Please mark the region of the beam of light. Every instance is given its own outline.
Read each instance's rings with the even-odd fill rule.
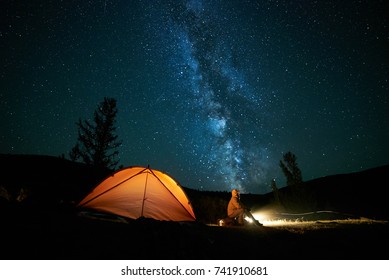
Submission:
[[[304,223],[313,222],[317,222],[315,221],[305,221],[301,218],[305,215],[310,214],[312,213],[307,213],[294,214],[286,213],[280,213],[275,211],[269,210],[258,210],[253,212],[252,213],[255,218],[256,219],[266,226],[272,227],[272,226],[276,227],[285,226],[291,226]]]
[[[351,216],[350,214],[341,213],[334,211],[319,211],[300,213],[280,213],[275,211],[269,210],[258,210],[252,212],[254,218],[260,222],[265,226],[272,227],[305,227],[323,225],[333,224],[334,222],[338,224],[353,223],[383,223],[380,221],[355,216]],[[317,215],[316,218],[312,218],[308,220],[304,220],[304,216],[308,216],[309,215]],[[325,214],[333,214],[332,218],[321,216],[319,216]],[[246,220],[250,222],[250,219],[246,219]]]
[[[252,214],[256,220],[257,220],[265,226],[273,227],[285,226],[295,224],[298,222],[298,219],[290,219],[280,218],[277,212],[276,212],[269,210],[258,210],[260,211],[256,211],[252,212]]]

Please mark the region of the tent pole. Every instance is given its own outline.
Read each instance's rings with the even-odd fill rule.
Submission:
[[[141,213],[140,217],[143,217],[144,205],[146,197],[146,193],[148,178],[149,172],[146,172],[146,178],[145,182],[144,191],[142,203]]]

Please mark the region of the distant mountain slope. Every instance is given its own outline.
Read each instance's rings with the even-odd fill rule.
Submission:
[[[389,165],[378,167],[358,172],[353,173],[332,175],[307,181],[302,184],[305,191],[305,196],[292,206],[286,207],[289,212],[330,211],[334,211],[355,216],[389,220],[389,204],[387,201],[386,193],[388,188]],[[284,205],[288,205],[288,197],[292,196],[292,188],[289,187],[279,188],[279,196]],[[264,198],[268,205],[275,205],[274,193],[267,193]]]
[[[386,165],[354,173],[333,175],[305,182],[307,188],[312,189],[317,201],[317,207],[321,209],[330,209],[345,212],[349,212],[363,216],[371,216],[377,218],[389,218],[389,205],[387,195],[389,185],[388,181],[389,177],[389,165]]]
[[[28,198],[37,203],[42,203],[46,205],[60,201],[77,203],[103,179],[109,175],[108,171],[96,170],[89,166],[53,156],[0,154],[0,190],[5,190],[15,199],[22,189],[27,192]],[[388,186],[389,165],[383,166],[353,173],[328,176],[304,182],[304,186],[309,192],[309,199],[311,203],[303,210],[310,211],[329,210],[372,218],[389,219],[389,204],[386,194]],[[200,191],[185,187],[186,192],[191,200],[197,216],[201,221],[212,222],[225,215],[226,205],[230,197],[229,192],[225,191],[216,192]],[[275,202],[273,192],[264,195],[252,194],[242,194],[242,200],[250,207],[254,209],[273,206]],[[285,199],[292,190],[288,187],[279,189],[281,199]]]
[[[105,176],[107,176],[107,172],[103,172],[96,170],[91,167],[81,163],[77,163],[58,157],[39,155],[22,155],[0,154],[0,162],[1,166],[0,173],[0,186],[6,189],[14,199],[19,193],[22,188],[28,194],[27,196],[36,202],[55,203],[62,201],[79,200],[95,185]]]

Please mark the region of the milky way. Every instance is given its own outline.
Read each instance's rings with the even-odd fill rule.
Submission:
[[[208,178],[223,189],[239,188],[243,190],[247,182],[257,186],[264,183],[266,167],[262,157],[266,156],[266,151],[262,149],[259,139],[253,139],[248,143],[242,140],[247,129],[256,134],[265,133],[258,124],[258,117],[251,117],[257,111],[263,110],[260,93],[255,94],[246,79],[244,73],[239,65],[235,65],[233,56],[234,48],[239,48],[239,42],[233,42],[232,34],[224,32],[222,23],[210,8],[206,9],[200,1],[189,1],[185,3],[175,3],[162,8],[158,7],[151,16],[158,19],[149,31],[165,45],[173,46],[169,62],[169,70],[172,74],[172,78],[183,87],[184,95],[181,101],[184,109],[192,114],[186,121],[188,126],[196,125],[188,132],[193,136],[187,144],[187,150],[193,154],[194,160],[198,160],[198,172],[209,173]]]
[[[76,120],[93,118],[93,111],[105,96],[116,98],[118,102],[117,134],[123,143],[119,150],[121,166],[147,165],[170,174],[183,185],[196,189],[224,191],[239,187],[243,192],[269,193],[272,179],[276,179],[278,187],[284,186],[285,179],[278,164],[284,153],[290,151],[296,155],[304,180],[341,173],[355,172],[388,163],[389,120],[388,109],[389,48],[387,6],[383,1],[306,1],[302,2],[272,1],[213,1],[201,0],[109,1],[25,1],[1,1],[0,58],[0,121],[1,125],[0,152],[66,156],[77,139]]]

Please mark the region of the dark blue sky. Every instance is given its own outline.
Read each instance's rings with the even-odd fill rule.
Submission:
[[[0,153],[26,154],[67,155],[77,140],[76,120],[93,118],[93,112],[104,97],[112,97],[118,100],[117,132],[123,144],[119,152],[122,166],[147,165],[170,174],[183,185],[191,188],[222,191],[237,187],[244,192],[269,193],[271,179],[275,177],[279,188],[285,186],[285,179],[278,164],[284,152],[291,151],[296,155],[304,180],[341,173],[348,173],[388,164],[389,122],[388,104],[389,98],[389,34],[387,1],[242,1],[159,0],[153,1],[31,1],[0,1],[0,122],[1,126]]]

